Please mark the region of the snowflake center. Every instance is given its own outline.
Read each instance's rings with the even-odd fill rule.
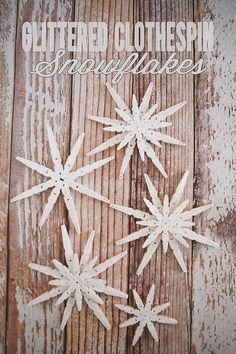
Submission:
[[[151,311],[144,308],[140,313],[140,315],[141,319],[147,322],[150,318],[150,317],[152,314],[152,312]]]
[[[176,222],[173,218],[172,219],[170,215],[166,216],[163,216],[161,220],[158,220],[158,226],[160,226],[163,230],[168,232],[172,232],[173,228],[176,227]]]
[[[72,279],[72,284],[77,288],[81,288],[81,285],[84,284],[84,281],[82,280],[80,275],[76,274],[72,274],[73,278]]]
[[[170,234],[174,234],[179,226],[179,222],[174,215],[169,215],[167,216],[162,216],[164,217],[160,220],[158,220],[158,227],[160,227],[162,228],[164,232],[168,232]]]
[[[55,176],[55,178],[54,178],[56,183],[61,182],[65,182],[68,177],[68,173],[66,173],[63,171],[61,172],[57,172]]]
[[[135,135],[135,138],[138,139],[143,139],[143,135],[145,134],[145,127],[140,124],[141,123],[134,122],[132,125],[132,130]]]

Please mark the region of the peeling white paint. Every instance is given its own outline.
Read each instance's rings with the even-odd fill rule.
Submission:
[[[1,59],[4,63],[8,81],[4,83],[4,95],[1,91],[0,103],[1,101],[1,109],[3,109],[4,115],[2,118],[6,124],[10,128],[12,120],[12,101],[13,99],[12,90],[14,86],[14,65],[15,57],[16,56],[12,55],[13,51],[13,47],[12,42],[14,41],[15,31],[14,20],[15,22],[15,11],[14,7],[17,5],[13,1],[9,0],[10,1],[5,1],[1,3],[4,8],[2,12],[2,18],[5,14],[4,12],[7,8],[8,14],[12,13],[12,16],[8,17],[8,22],[4,21],[4,18],[1,19],[1,26],[2,26],[1,30],[3,34],[0,38],[0,46],[1,50],[0,53]]]
[[[66,117],[67,103],[67,98],[61,87],[61,78],[55,75],[53,78],[39,79],[31,74],[31,71],[38,61],[46,60],[50,59],[51,53],[38,53],[33,56],[31,52],[25,54],[24,68],[25,86],[25,94],[24,101],[22,133],[21,139],[23,146],[23,157],[41,163],[44,157],[42,153],[46,154],[46,159],[50,156],[46,133],[45,125],[48,120],[54,122],[55,127],[55,131],[60,131],[60,127],[56,122],[63,122],[63,119],[69,119]],[[18,226],[20,231],[19,238],[19,247],[23,250],[24,240],[26,244],[33,232],[38,228],[37,215],[36,210],[38,210],[38,198],[33,196],[30,200],[26,199],[17,203]],[[20,179],[17,184],[17,194],[28,189],[39,181],[37,173],[33,172],[28,168],[24,167],[24,174],[23,185]],[[65,3],[58,3],[58,16],[62,17],[70,12],[71,8],[71,3],[69,1]],[[44,9],[48,8],[48,16],[45,12],[45,17],[50,17],[55,10],[55,3],[48,0],[44,2]],[[32,18],[39,18],[41,15],[40,3],[34,7],[32,13]],[[31,223],[29,223],[28,213],[31,212]],[[24,4],[21,4],[20,14],[24,9]],[[43,148],[46,143],[47,149]],[[24,215],[22,212],[22,204],[23,206]],[[24,230],[21,229],[24,224]],[[55,40],[59,41],[59,37]],[[57,118],[62,117],[62,119]]]
[[[213,14],[214,30],[214,36],[217,43],[217,57],[213,56],[209,52],[207,61],[209,76],[209,86],[213,81],[214,93],[214,105],[205,111],[210,115],[210,128],[211,133],[209,141],[209,145],[205,148],[211,150],[211,159],[207,164],[210,174],[210,181],[211,185],[210,196],[210,201],[214,204],[214,208],[209,213],[209,217],[218,222],[222,218],[226,217],[229,212],[235,209],[236,193],[236,135],[235,131],[236,123],[235,113],[236,79],[235,75],[236,71],[235,51],[236,41],[236,23],[235,19],[236,11],[236,2],[231,0],[207,0],[208,5]],[[211,70],[214,66],[214,72]]]
[[[15,296],[18,312],[19,313],[18,320],[21,325],[24,321],[25,328],[24,333],[26,353],[33,353],[34,347],[37,348],[38,353],[43,352],[44,348],[44,332],[45,320],[44,316],[43,305],[32,308],[29,308],[27,305],[29,301],[29,297],[26,291],[17,286],[16,289]],[[18,351],[20,349],[18,346]]]
[[[6,214],[4,211],[0,211],[0,231],[2,232],[4,229],[5,228]],[[0,251],[1,249],[1,243],[3,243],[3,241],[4,240],[0,239]],[[1,189],[1,185],[0,187]]]
[[[208,15],[214,22],[214,35],[216,42],[216,52],[207,54],[209,88],[206,93],[214,92],[211,106],[205,109],[209,116],[208,136],[207,145],[202,146],[203,150],[199,152],[209,157],[207,164],[209,180],[204,182],[209,184],[209,199],[215,205],[207,216],[207,227],[204,233],[212,239],[220,243],[220,249],[194,247],[193,286],[194,291],[193,296],[194,304],[192,322],[192,332],[193,352],[200,354],[236,354],[236,320],[235,316],[236,306],[236,275],[233,224],[232,216],[236,203],[236,193],[235,188],[236,184],[235,153],[235,130],[236,122],[233,108],[235,103],[235,74],[236,70],[235,57],[235,44],[232,40],[235,38],[236,28],[235,18],[236,14],[236,2],[232,0],[209,0],[206,2]]]
[[[51,161],[50,152],[46,130],[46,124],[48,121],[53,122],[56,127],[55,131],[60,130],[60,125],[56,123],[61,121],[61,120],[57,118],[62,117],[62,122],[67,119],[66,114],[67,103],[65,95],[61,94],[61,88],[58,77],[42,79],[40,79],[38,83],[38,78],[31,75],[29,68],[40,60],[45,60],[45,54],[41,53],[36,57],[33,58],[33,65],[29,60],[29,56],[27,55],[28,63],[25,64],[26,84],[28,94],[26,97],[26,103],[24,109],[24,134],[23,138],[24,144],[24,156],[40,163],[45,159]],[[31,225],[27,225],[29,219],[27,215],[25,217],[26,230],[30,227],[30,234],[35,233],[38,227],[38,220],[36,210],[39,210],[39,206],[38,201],[41,197],[35,196],[29,200],[24,200],[25,209],[30,212],[31,210]],[[27,167],[25,171],[24,190],[28,189],[32,186],[41,182],[37,173],[33,173]],[[45,5],[53,5],[53,2],[48,1]],[[27,127],[30,121],[30,136]],[[28,231],[26,231],[26,240],[28,240]],[[59,145],[67,144],[66,140]],[[27,145],[30,137],[30,147]],[[46,181],[45,177],[42,181]],[[53,11],[53,6],[50,10]],[[41,251],[39,248],[39,254]]]
[[[0,64],[1,68],[0,73],[0,128],[1,171],[0,176],[0,198],[1,202],[0,219],[0,353],[5,353],[6,323],[6,270],[7,244],[8,207],[9,182],[10,162],[11,131],[12,125],[13,101],[14,79],[15,53],[15,39],[17,3],[12,0],[1,0],[0,5],[1,22],[0,25],[1,29],[0,40]]]
[[[236,295],[234,290],[236,285],[235,282],[236,276],[234,266],[232,263],[232,254],[233,250],[224,246],[218,249],[206,248],[203,253],[199,246],[195,252],[198,254],[196,262],[200,269],[194,275],[194,283],[199,285],[195,286],[194,301],[193,332],[193,342],[196,347],[196,353],[201,354],[209,354],[213,353],[222,354],[235,354],[236,342],[236,331],[235,311],[236,307],[235,300]]]
[[[0,277],[0,300],[2,299],[5,293],[6,278],[5,275],[2,277]]]
[[[56,127],[55,131],[62,128],[68,118],[65,114],[69,107],[67,99],[67,79],[60,76],[46,79],[34,77],[30,72],[38,61],[48,59],[53,54],[46,54],[29,52],[25,54],[22,72],[24,79],[24,97],[21,92],[22,111],[18,111],[22,122],[17,139],[20,139],[18,152],[20,156],[39,162],[50,157],[45,127],[48,121]],[[25,290],[20,285],[16,286],[15,297],[18,314],[16,319],[15,330],[21,328],[17,340],[17,353],[25,354],[38,353],[63,353],[63,334],[60,330],[61,311],[51,303],[38,305],[30,308],[27,305],[31,297],[31,291],[28,287],[34,286],[33,281],[37,281],[37,290],[40,277],[23,282],[29,285]],[[15,238],[17,243],[14,247],[19,247],[24,261],[20,264],[26,264],[25,260],[32,261],[29,257],[42,256],[45,245],[40,242],[34,236],[38,226],[37,222],[38,218],[37,212],[40,208],[39,202],[40,198],[34,197],[30,199],[26,199],[17,203],[15,207],[18,225],[16,229],[19,233]],[[32,21],[50,21],[54,18],[58,18],[62,21],[70,20],[70,14],[72,10],[72,4],[70,0],[56,2],[48,0],[41,2],[34,2],[32,9],[28,8],[28,2],[19,1],[19,16],[22,20],[29,15]],[[17,179],[14,191],[15,195],[35,185],[40,179],[37,173],[33,172],[28,168],[24,167],[21,179]],[[53,240],[50,240],[50,246],[53,251]],[[15,279],[16,284],[22,284],[19,279]],[[65,141],[66,147],[69,142]]]
[[[49,307],[48,305],[45,312],[45,304],[40,304],[32,307],[28,307],[28,303],[30,299],[29,293],[25,290],[17,286],[16,288],[15,297],[17,306],[18,314],[19,312],[18,320],[20,324],[24,324],[24,329],[25,351],[24,353],[28,354],[43,353],[43,352],[50,353],[59,353],[63,352],[62,341],[58,339],[61,335],[60,326],[60,313],[55,306]],[[17,353],[21,353],[23,354],[22,350],[23,344],[21,340],[18,340],[17,345],[18,345],[18,349]]]
[[[21,340],[19,337],[17,340],[17,354],[21,354],[22,353]]]

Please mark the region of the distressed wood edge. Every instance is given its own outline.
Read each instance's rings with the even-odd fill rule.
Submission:
[[[233,48],[229,40],[233,34],[233,27],[236,8],[234,1],[223,2],[218,0],[203,0],[195,3],[195,21],[213,20],[214,26],[215,45],[214,52],[201,55],[196,51],[195,55],[197,59],[200,55],[206,61],[207,71],[195,79],[195,115],[196,119],[195,150],[195,172],[194,197],[199,206],[205,200],[213,203],[213,209],[207,214],[196,218],[196,226],[198,231],[206,234],[221,245],[219,249],[194,247],[193,254],[193,280],[192,303],[192,326],[191,353],[201,353],[206,354],[214,352],[221,354],[234,352],[236,347],[233,331],[235,331],[236,324],[233,320],[232,307],[236,306],[233,298],[235,283],[236,266],[234,261],[235,255],[235,241],[233,237],[236,233],[235,199],[233,189],[233,161],[228,152],[232,151],[233,131],[232,113],[234,102],[235,91],[233,87]]]
[[[6,344],[7,320],[7,305],[8,283],[8,225],[9,221],[8,217],[9,205],[9,194],[11,147],[13,112],[14,91],[15,77],[15,56],[16,34],[17,8],[17,4],[12,0],[9,1],[5,0],[0,3],[1,15],[1,34],[0,38],[1,50],[0,54],[1,70],[0,74],[1,82],[0,113],[0,128],[2,136],[1,141],[4,145],[1,150],[2,158],[6,163],[2,166],[3,170],[1,174],[1,178],[0,182],[1,186],[1,192],[0,241],[0,301],[1,305],[0,312],[0,352],[4,352]]]

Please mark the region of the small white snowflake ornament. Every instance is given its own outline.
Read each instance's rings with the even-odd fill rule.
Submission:
[[[113,265],[127,254],[126,251],[108,259],[108,260],[95,266],[98,256],[90,260],[94,236],[94,231],[92,231],[89,237],[80,260],[78,259],[78,255],[74,254],[66,228],[63,224],[62,229],[63,246],[65,253],[66,266],[56,260],[53,260],[54,268],[33,263],[28,264],[30,268],[39,272],[50,276],[55,279],[49,281],[49,285],[55,286],[51,290],[30,301],[28,305],[31,306],[48,300],[57,296],[59,297],[55,305],[58,305],[67,300],[60,329],[63,330],[72,312],[74,305],[76,305],[79,312],[82,309],[83,299],[101,322],[109,331],[110,325],[99,305],[104,304],[98,293],[101,293],[122,298],[128,298],[127,294],[123,292],[106,285],[106,281],[101,279],[97,279],[97,276]]]
[[[75,228],[78,233],[80,232],[80,226],[74,203],[71,195],[70,188],[78,192],[106,203],[111,203],[108,199],[99,194],[80,183],[76,182],[77,178],[82,177],[101,167],[112,160],[115,157],[110,157],[80,168],[75,171],[71,171],[76,161],[77,156],[79,152],[84,138],[84,134],[81,134],[73,147],[71,152],[64,166],[62,165],[61,158],[56,140],[51,128],[47,126],[48,139],[52,158],[54,165],[54,170],[29,160],[17,156],[16,159],[31,169],[48,178],[48,181],[35,186],[28,190],[20,194],[10,201],[13,202],[38,194],[50,188],[53,188],[47,202],[40,220],[39,225],[42,226],[48,217],[61,192],[62,192],[67,210]]]
[[[126,306],[121,304],[115,304],[116,307],[125,312],[133,316],[119,326],[122,327],[120,328],[138,324],[138,326],[136,329],[132,344],[134,346],[142,335],[143,331],[146,326],[154,339],[157,343],[158,339],[156,330],[153,322],[156,322],[164,324],[177,324],[177,321],[175,319],[161,315],[159,314],[171,305],[167,303],[157,306],[153,306],[155,287],[154,283],[151,287],[147,296],[145,306],[141,299],[136,290],[133,290],[133,294],[135,302],[138,308],[136,309],[130,306]]]
[[[172,250],[182,270],[185,272],[187,271],[182,254],[179,248],[178,243],[179,243],[185,247],[190,247],[186,241],[185,238],[199,242],[206,245],[218,247],[218,244],[204,236],[198,234],[188,228],[195,224],[190,220],[195,216],[212,207],[211,204],[191,209],[193,210],[184,211],[190,200],[180,201],[185,187],[188,175],[188,170],[183,176],[170,202],[169,201],[168,195],[165,195],[163,205],[157,195],[155,188],[148,176],[145,173],[145,178],[152,202],[145,198],[143,199],[149,211],[149,213],[127,207],[111,204],[110,206],[115,209],[141,220],[136,223],[145,227],[116,242],[119,245],[148,236],[142,246],[146,251],[137,270],[137,274],[140,275],[145,267],[148,263],[162,241],[163,249],[166,254],[169,245]]]
[[[184,143],[160,132],[159,129],[171,126],[172,122],[165,122],[164,120],[184,106],[187,103],[184,101],[154,115],[154,113],[158,106],[157,104],[148,109],[153,87],[151,82],[140,105],[138,105],[135,95],[133,95],[132,102],[132,112],[125,103],[112,87],[107,83],[106,85],[117,106],[115,110],[121,119],[112,119],[104,117],[89,115],[88,118],[94,121],[107,125],[104,129],[105,131],[116,132],[115,136],[95,148],[88,153],[89,156],[105,150],[119,143],[117,150],[119,150],[126,146],[127,146],[120,173],[120,178],[122,178],[132,156],[136,144],[142,161],[145,159],[145,154],[151,159],[153,163],[166,179],[166,173],[150,143],[158,147],[161,147],[160,142],[184,146]]]

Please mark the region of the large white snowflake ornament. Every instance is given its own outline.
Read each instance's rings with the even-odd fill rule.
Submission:
[[[135,95],[133,95],[132,102],[132,112],[125,103],[112,87],[107,83],[106,85],[117,106],[115,110],[121,119],[112,119],[104,117],[89,115],[88,118],[94,121],[108,125],[103,129],[106,131],[118,133],[115,136],[109,139],[89,152],[88,156],[92,155],[105,150],[119,143],[117,150],[127,146],[120,173],[120,177],[122,178],[132,156],[136,144],[141,158],[144,162],[145,154],[151,159],[153,163],[166,179],[166,173],[150,143],[154,144],[156,146],[161,147],[160,142],[184,146],[185,144],[180,141],[162,133],[159,130],[166,127],[171,126],[172,122],[164,122],[164,120],[177,111],[187,103],[185,101],[175,105],[165,110],[155,114],[154,113],[158,106],[157,104],[148,109],[153,87],[151,82],[140,105],[138,105]]]
[[[56,140],[51,128],[47,126],[48,139],[52,158],[54,165],[54,170],[29,160],[17,156],[16,159],[33,170],[48,178],[48,181],[39,184],[11,199],[11,203],[40,193],[50,188],[53,188],[47,202],[40,220],[39,225],[42,226],[48,217],[61,192],[62,192],[67,209],[70,217],[77,232],[80,233],[80,226],[73,199],[72,198],[70,190],[71,189],[106,203],[111,203],[108,199],[99,194],[80,183],[76,182],[77,178],[82,177],[88,174],[111,161],[115,157],[110,157],[80,168],[75,171],[71,171],[76,161],[77,156],[79,152],[84,138],[84,134],[81,134],[73,147],[71,152],[64,166],[62,165],[61,158]]]
[[[54,268],[33,263],[28,264],[30,268],[39,272],[50,276],[55,279],[48,281],[50,285],[54,286],[51,290],[41,295],[29,302],[29,306],[37,304],[58,296],[59,297],[55,304],[58,305],[67,300],[61,325],[61,329],[63,330],[72,312],[74,305],[76,305],[79,312],[82,309],[83,299],[101,322],[107,329],[110,329],[110,325],[99,305],[103,305],[103,301],[97,293],[102,293],[123,298],[128,298],[127,294],[111,287],[107,286],[105,280],[97,279],[97,276],[113,265],[126,255],[126,251],[108,259],[104,262],[96,265],[97,257],[90,259],[94,236],[94,231],[92,231],[85,246],[83,253],[79,262],[78,254],[74,254],[66,228],[63,224],[62,229],[63,246],[65,253],[66,266],[56,260],[53,260]]]
[[[190,220],[195,216],[212,207],[212,205],[201,206],[188,211],[184,211],[190,200],[180,201],[185,187],[188,175],[188,170],[183,176],[170,202],[169,201],[168,195],[165,195],[163,205],[158,197],[154,186],[148,176],[145,173],[145,178],[152,202],[145,198],[144,201],[149,211],[149,213],[127,207],[111,204],[110,206],[115,209],[141,220],[136,223],[145,227],[125,237],[116,243],[120,245],[135,240],[145,236],[148,236],[142,246],[146,251],[137,270],[137,274],[140,275],[145,267],[148,263],[162,241],[164,253],[166,253],[169,245],[172,250],[180,266],[185,273],[187,271],[182,254],[179,248],[178,243],[179,243],[185,247],[190,247],[186,241],[185,238],[199,242],[206,245],[218,247],[218,244],[207,238],[187,228],[195,224]]]
[[[138,308],[136,309],[130,306],[126,306],[121,304],[114,305],[121,310],[133,316],[119,326],[122,327],[120,328],[138,324],[134,336],[132,344],[134,346],[142,335],[143,331],[146,326],[154,339],[157,343],[158,339],[156,330],[153,322],[156,322],[164,324],[177,324],[177,321],[175,319],[161,315],[159,314],[171,305],[168,303],[164,303],[164,304],[152,307],[154,299],[155,286],[154,283],[151,287],[147,296],[145,306],[141,299],[136,290],[133,290],[133,294],[135,302]]]

